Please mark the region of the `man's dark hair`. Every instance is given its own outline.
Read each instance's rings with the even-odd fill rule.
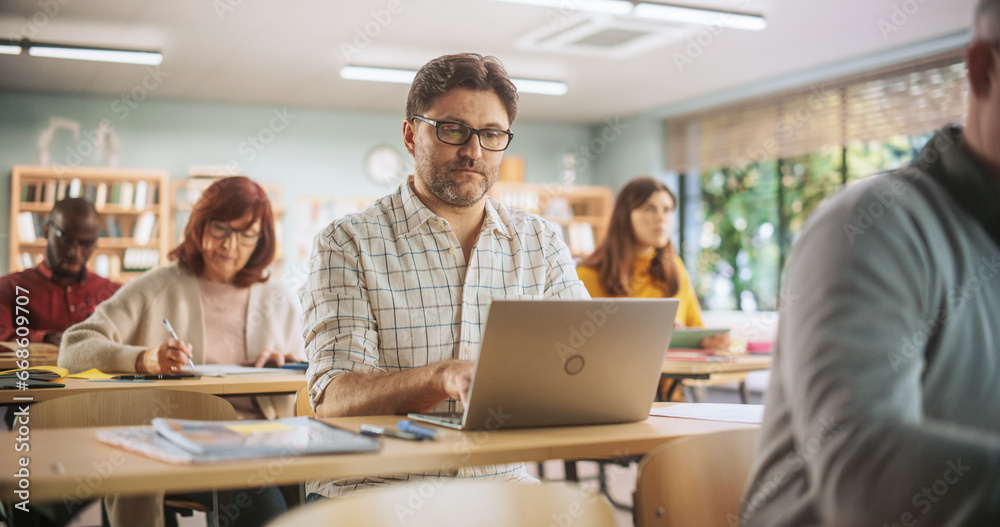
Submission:
[[[415,115],[423,115],[433,104],[437,98],[455,88],[464,88],[481,91],[494,91],[505,108],[509,120],[512,124],[517,114],[517,96],[516,88],[510,80],[503,65],[496,57],[479,55],[474,53],[463,53],[442,56],[432,60],[423,66],[417,73],[413,81],[408,95],[406,107],[406,119],[411,119]]]

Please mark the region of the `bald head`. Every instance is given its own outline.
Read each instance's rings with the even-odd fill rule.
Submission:
[[[66,198],[56,203],[53,208],[50,214],[50,220],[63,219],[67,219],[72,221],[79,220],[85,220],[89,218],[97,219],[97,211],[93,204],[89,201],[83,198]],[[60,227],[63,224],[59,223]]]
[[[980,0],[976,8],[973,28],[975,40],[984,40],[993,41],[1000,40],[1000,0]]]
[[[47,241],[46,252],[46,264],[56,277],[68,284],[82,280],[86,274],[85,267],[98,238],[99,224],[97,211],[92,203],[83,198],[67,198],[56,203],[51,211],[44,233]]]

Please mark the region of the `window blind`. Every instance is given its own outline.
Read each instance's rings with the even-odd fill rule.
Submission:
[[[964,123],[968,93],[963,50],[959,49],[909,62],[689,115],[671,118],[666,121],[666,167],[680,173],[742,166],[762,160],[793,157],[835,146],[885,139],[897,135],[923,134],[945,125]]]

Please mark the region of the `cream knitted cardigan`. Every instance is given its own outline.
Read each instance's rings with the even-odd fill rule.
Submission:
[[[172,263],[149,271],[126,284],[109,299],[98,305],[93,315],[64,331],[57,364],[74,372],[95,368],[108,372],[134,372],[137,357],[143,350],[157,345],[169,336],[162,320],[167,317],[181,339],[192,344],[194,364],[203,364],[205,355],[204,344],[205,327],[199,286],[196,275]],[[303,355],[302,320],[294,300],[282,286],[272,281],[251,286],[247,315],[245,340],[249,359],[253,360],[267,349]],[[269,417],[276,415],[290,415],[291,405],[285,400],[275,409],[262,398],[258,398],[262,411]]]

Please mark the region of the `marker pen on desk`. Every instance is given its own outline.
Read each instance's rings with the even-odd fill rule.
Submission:
[[[431,440],[435,439],[436,431],[432,429],[419,425],[413,421],[405,420],[400,420],[397,424],[398,428],[403,431],[409,433]]]
[[[180,339],[167,318],[163,318],[163,322],[166,328],[170,334],[174,339],[179,341]],[[195,368],[193,361],[189,358],[188,363],[192,370],[192,372]]]
[[[373,425],[363,424],[360,427],[360,433],[363,435],[373,437],[384,436],[417,441],[423,440],[423,437],[412,433],[402,432]]]

